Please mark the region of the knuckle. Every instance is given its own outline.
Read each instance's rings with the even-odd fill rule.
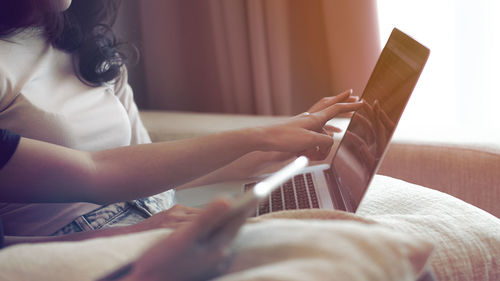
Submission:
[[[331,101],[331,97],[324,97],[320,99],[320,102],[323,103],[329,103],[327,102]]]
[[[309,115],[310,119],[312,119],[312,121],[315,125],[316,127],[322,125],[322,123],[320,119],[317,115],[313,114]]]

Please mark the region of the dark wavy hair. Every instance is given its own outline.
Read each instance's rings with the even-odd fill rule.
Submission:
[[[111,81],[119,76],[127,56],[118,49],[121,45],[116,39],[111,29],[116,19],[121,0],[73,0],[71,5],[65,12],[53,12],[57,10],[52,0],[0,0],[0,38],[4,37],[28,27],[42,27],[50,43],[56,48],[72,54],[75,64],[76,71],[81,80],[92,85],[99,85]]]

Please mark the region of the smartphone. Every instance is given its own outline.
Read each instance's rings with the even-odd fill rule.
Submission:
[[[291,178],[302,171],[307,166],[309,162],[308,158],[304,156],[300,156],[292,162],[263,180],[259,182],[250,190],[237,196],[231,204],[231,209],[228,214],[219,220],[219,223],[215,224],[212,229],[207,230],[206,235],[206,240],[217,234],[217,233],[225,224],[229,223],[233,219],[241,216],[248,217],[254,213],[258,204],[262,201],[267,199],[270,194],[277,188]]]

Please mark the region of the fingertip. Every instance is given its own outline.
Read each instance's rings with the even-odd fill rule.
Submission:
[[[342,97],[342,99],[346,99],[347,98],[352,94],[352,90],[348,90],[341,92],[342,93],[336,95],[336,97]]]
[[[353,102],[355,102],[360,101],[360,97],[356,96],[349,96],[348,101]]]
[[[340,95],[345,96],[346,96],[346,97],[351,95],[352,93],[352,89],[347,90],[343,91]]]

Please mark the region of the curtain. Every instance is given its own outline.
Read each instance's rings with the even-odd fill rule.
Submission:
[[[290,66],[290,53],[288,47],[287,16],[286,11],[287,4],[286,0],[263,1],[226,1],[211,1],[211,16],[213,20],[213,38],[215,45],[217,69],[224,112],[268,114],[287,114],[291,112],[290,103],[291,95]]]
[[[334,0],[223,0],[190,1],[176,0],[150,0],[139,2],[145,82],[147,90],[147,108],[153,109],[273,115],[284,115],[295,114],[305,110],[315,101],[322,97],[335,94],[345,89],[352,88],[359,94],[364,86],[380,52],[375,0],[352,1]]]

